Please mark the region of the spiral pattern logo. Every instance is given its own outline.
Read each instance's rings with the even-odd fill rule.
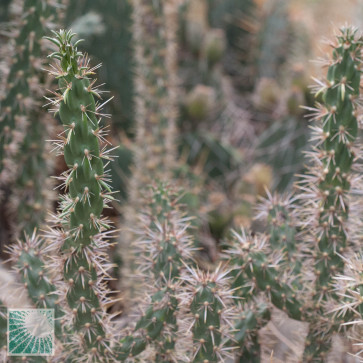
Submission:
[[[8,309],[8,356],[50,356],[54,354],[54,309]]]

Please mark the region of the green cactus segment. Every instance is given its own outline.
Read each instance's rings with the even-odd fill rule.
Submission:
[[[28,295],[34,304],[36,308],[43,309],[49,308],[54,309],[55,323],[55,333],[58,338],[62,336],[61,320],[64,314],[60,307],[59,301],[55,287],[50,279],[49,279],[44,260],[44,255],[46,252],[45,242],[36,234],[36,229],[33,233],[31,236],[25,235],[24,241],[19,241],[15,244],[11,245],[8,249],[11,256],[11,260],[15,263],[15,268],[20,275],[22,281],[27,289]]]
[[[175,296],[175,290],[179,282],[180,275],[180,271],[182,267],[182,262],[189,258],[190,242],[189,236],[180,233],[187,226],[178,215],[178,205],[175,205],[175,201],[171,191],[165,184],[159,184],[156,188],[152,188],[152,200],[150,206],[150,213],[149,218],[152,218],[149,228],[155,237],[151,233],[150,238],[151,243],[147,248],[145,256],[147,259],[153,258],[151,269],[153,276],[148,277],[156,290],[151,299],[151,306],[147,309],[146,313],[136,325],[136,329],[145,329],[148,335],[152,340],[156,340],[157,353],[158,361],[162,362],[166,361],[170,361],[170,354],[174,351],[177,331],[176,312],[178,308],[178,302]],[[145,262],[139,267],[142,268]]]
[[[48,24],[55,19],[56,7],[41,0],[25,0],[23,10],[23,16],[22,27],[16,41],[16,53],[7,80],[7,90],[5,98],[0,101],[1,116],[0,121],[0,181],[5,181],[11,179],[15,174],[17,169],[11,161],[13,156],[17,153],[19,145],[23,140],[29,113],[34,107],[33,93],[37,91],[37,81],[33,77],[35,70],[42,65],[37,63],[37,58],[42,55],[40,41],[45,34]]]
[[[15,159],[21,171],[17,177],[13,193],[8,204],[10,212],[15,216],[15,222],[12,226],[13,233],[15,238],[19,238],[19,234],[25,233],[30,234],[36,228],[40,228],[43,226],[47,211],[51,208],[51,202],[53,199],[52,184],[49,178],[51,164],[49,158],[46,154],[45,139],[47,134],[47,126],[53,122],[44,115],[37,114],[31,120],[31,124],[19,149],[19,152]],[[42,117],[42,121],[39,121],[38,117]]]
[[[314,109],[313,118],[318,124],[315,128],[315,134],[312,140],[317,140],[316,151],[312,156],[314,164],[311,174],[301,181],[302,194],[301,198],[305,204],[302,217],[303,225],[313,252],[312,260],[314,264],[316,277],[314,297],[314,302],[319,316],[325,315],[323,306],[328,299],[338,299],[331,291],[332,276],[337,273],[343,273],[345,263],[341,256],[352,246],[347,235],[347,224],[350,210],[349,195],[353,181],[353,165],[356,155],[353,147],[358,133],[357,110],[356,101],[359,97],[362,59],[361,60],[362,39],[353,28],[341,28],[341,34],[337,36],[337,42],[334,46],[332,60],[328,62],[329,67],[326,81],[318,81],[316,96],[323,102]],[[338,327],[337,322],[331,321],[330,327],[323,327],[312,316],[313,322],[310,327],[305,354],[306,362],[315,359],[324,359],[330,346],[330,336]]]
[[[133,14],[133,30],[136,68],[135,87],[136,96],[135,101],[136,136],[133,148],[134,156],[134,166],[131,180],[129,182],[129,203],[124,209],[124,221],[125,229],[138,224],[137,212],[144,207],[145,203],[143,195],[149,185],[158,180],[171,180],[173,170],[176,164],[176,157],[175,126],[177,114],[176,73],[176,60],[177,54],[176,43],[178,2],[174,0],[162,1],[132,0]],[[135,239],[134,233],[129,231],[121,236],[120,247],[123,263],[121,271],[121,291],[127,291],[124,295],[124,308],[126,312],[130,310],[138,291],[139,285],[133,283],[135,261],[130,246]]]
[[[130,358],[135,357],[141,353],[146,349],[147,343],[147,339],[143,337],[136,337],[131,334],[121,340],[120,345],[120,346],[117,357],[119,361],[124,361],[128,358]]]
[[[252,307],[248,304],[242,306],[241,313],[238,317],[238,321],[235,325],[235,329],[236,331],[233,337],[238,343],[240,348],[239,358],[239,362],[253,362],[260,363],[260,345],[258,339],[258,330],[264,326],[270,319],[270,310],[269,305],[263,302],[253,301]]]
[[[338,318],[343,318],[345,322],[344,325],[351,327],[351,331],[349,333],[349,338],[353,344],[362,345],[363,341],[361,330],[363,326],[363,254],[361,252],[351,257],[346,263],[344,275],[338,275],[334,277],[334,289],[339,297],[339,301],[336,302],[336,307],[335,312]],[[363,360],[363,352],[361,349],[356,355],[359,360]]]
[[[62,92],[61,99],[59,103],[59,114],[62,122],[66,129],[67,137],[64,147],[64,157],[67,165],[70,169],[66,177],[65,185],[69,190],[69,199],[63,199],[63,216],[68,218],[70,236],[65,243],[64,249],[84,247],[93,244],[93,237],[103,229],[110,227],[100,219],[104,206],[105,194],[110,190],[104,180],[105,176],[102,158],[111,159],[104,150],[100,151],[99,139],[103,138],[97,117],[99,108],[95,103],[94,95],[99,95],[92,88],[89,78],[93,73],[87,66],[87,58],[79,58],[83,55],[78,52],[76,47],[71,44],[71,40],[74,34],[68,32],[60,31],[52,41],[60,47],[59,52],[53,53],[51,56],[60,60],[61,72],[58,77],[60,88]]]
[[[62,199],[57,219],[64,229],[61,233],[60,252],[64,256],[63,275],[67,285],[66,299],[73,318],[71,325],[82,337],[81,347],[96,360],[108,352],[108,337],[106,337],[106,319],[103,303],[108,301],[106,288],[101,279],[107,276],[107,270],[112,267],[107,261],[106,249],[108,245],[103,232],[110,228],[108,222],[101,215],[103,209],[112,198],[102,159],[113,159],[101,145],[105,143],[104,130],[99,126],[100,106],[95,103],[94,96],[99,97],[98,90],[93,88],[95,82],[90,78],[97,67],[89,70],[87,58],[77,51],[77,44],[72,44],[73,33],[62,30],[56,33],[54,38],[47,38],[60,48],[49,57],[59,60],[51,71],[59,80],[60,92],[52,102],[59,107],[59,114],[65,129],[65,135],[58,144],[63,151],[65,160],[69,169],[63,176],[64,186],[69,192]],[[55,238],[60,234],[55,231]]]
[[[295,239],[296,234],[291,207],[291,198],[282,198],[276,195],[272,196],[268,191],[268,196],[259,206],[259,213],[256,218],[267,222],[268,236],[260,235],[253,236],[246,234],[243,230],[239,233],[233,232],[231,248],[228,252],[230,256],[230,263],[233,267],[232,274],[232,287],[236,290],[235,294],[242,298],[246,305],[243,310],[245,316],[236,325],[236,331],[235,338],[238,342],[240,347],[240,361],[259,361],[259,353],[258,330],[268,322],[270,313],[269,308],[265,303],[256,304],[255,298],[260,297],[260,293],[278,308],[284,311],[292,318],[300,320],[305,320],[304,307],[295,292],[303,290],[298,278],[301,268],[298,246]]]
[[[261,200],[261,202],[258,207],[259,212],[255,219],[258,219],[267,223],[268,236],[269,240],[269,244],[272,250],[281,252],[285,255],[283,261],[287,261],[291,270],[294,275],[300,273],[301,267],[301,257],[296,236],[296,227],[295,215],[292,206],[292,196],[287,196],[283,197],[276,194],[273,195],[267,191],[267,198]]]
[[[182,279],[184,284],[182,297],[184,313],[192,320],[187,323],[192,334],[193,346],[193,362],[220,362],[230,356],[231,347],[225,347],[232,329],[231,325],[233,291],[229,287],[228,280],[230,271],[222,270],[218,267],[213,273],[196,270],[186,266],[187,270]]]
[[[179,192],[174,192],[166,183],[159,183],[150,187],[150,200],[148,205],[144,207],[142,215],[143,226],[140,227],[140,238],[135,244],[137,249],[136,253],[139,270],[143,275],[146,284],[145,289],[149,291],[150,300],[146,305],[146,310],[135,326],[135,334],[141,333],[145,339],[126,337],[122,343],[120,359],[130,355],[135,356],[136,352],[141,352],[149,342],[155,349],[157,362],[168,362],[175,361],[175,345],[178,329],[176,315],[178,308],[178,301],[175,295],[180,283],[180,272],[184,263],[191,263],[191,239],[187,233],[188,222],[178,204]],[[149,286],[153,286],[151,292]]]
[[[13,118],[21,117],[19,111],[26,117],[27,123],[26,133],[13,159],[17,170],[13,193],[8,204],[9,209],[15,217],[12,226],[14,237],[17,238],[24,233],[31,234],[35,228],[41,228],[53,196],[51,183],[49,178],[51,165],[46,143],[45,141],[54,122],[44,111],[36,107],[32,109],[13,109]],[[20,88],[25,92],[29,92],[28,96],[30,102],[36,106],[40,105],[46,86],[46,80],[41,69],[44,50],[41,44],[43,35],[48,34],[49,30],[59,18],[58,11],[62,0],[57,0],[53,2],[45,2],[41,0],[25,2],[25,6],[33,5],[29,8],[30,12],[34,11],[35,20],[29,20],[29,25],[35,27],[34,32],[33,46],[29,48],[28,60],[22,58],[21,67],[25,67],[24,72],[28,74],[24,76],[23,82],[25,87]],[[32,32],[27,35],[32,38]]]
[[[233,232],[234,238],[232,242],[232,248],[228,252],[231,256],[231,265],[234,266],[233,273],[234,278],[231,286],[237,289],[236,293],[248,299],[255,295],[260,291],[266,292],[272,303],[278,308],[288,313],[291,318],[301,320],[303,316],[302,312],[303,308],[301,303],[297,298],[293,288],[296,277],[292,276],[284,276],[281,271],[285,261],[284,254],[279,251],[273,251],[269,245],[266,236],[258,236],[253,237],[248,235],[243,230],[240,234]]]
[[[358,128],[355,100],[359,95],[359,90],[361,73],[360,69],[361,63],[360,53],[362,48],[362,40],[355,40],[355,34],[346,28],[338,38],[339,44],[333,52],[333,64],[329,67],[326,86],[321,90],[323,102],[327,115],[321,115],[325,142],[318,146],[323,155],[322,166],[323,174],[318,187],[325,196],[322,202],[322,210],[319,217],[319,224],[323,226],[328,225],[318,240],[319,253],[317,260],[316,269],[320,271],[317,284],[321,287],[326,287],[331,280],[331,266],[336,266],[337,270],[342,270],[343,264],[341,258],[334,252],[345,248],[347,244],[347,239],[344,226],[348,216],[349,208],[346,197],[350,187],[349,175],[352,169],[352,164],[355,156],[352,147],[358,132]],[[328,257],[324,258],[326,252]]]

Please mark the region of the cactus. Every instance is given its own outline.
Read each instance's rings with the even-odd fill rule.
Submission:
[[[219,362],[239,354],[239,361],[259,362],[260,344],[257,332],[274,318],[273,310],[281,309],[292,318],[310,323],[303,361],[324,361],[331,344],[331,336],[342,329],[353,342],[360,338],[362,323],[362,256],[357,254],[360,241],[360,199],[356,197],[361,186],[359,176],[361,155],[357,147],[362,38],[352,28],[343,28],[333,51],[333,59],[327,62],[328,76],[316,89],[317,109],[312,109],[314,121],[322,124],[313,127],[316,144],[310,154],[309,173],[299,182],[297,195],[280,197],[268,193],[258,209],[257,219],[262,220],[251,232],[231,232],[231,241],[225,252],[227,256],[218,267],[199,268],[195,266],[192,228],[201,225],[188,216],[180,201],[193,200],[170,187],[180,175],[190,175],[176,161],[175,135],[176,107],[176,21],[178,6],[177,0],[154,1],[134,0],[134,9],[137,71],[137,135],[135,145],[135,168],[131,180],[129,204],[125,209],[125,222],[134,230],[120,234],[126,247],[123,256],[133,275],[130,301],[141,311],[125,329],[131,315],[128,310],[118,322],[113,322],[114,315],[105,311],[114,302],[107,287],[111,265],[108,261],[109,238],[114,238],[109,221],[102,216],[104,208],[114,200],[109,174],[102,159],[113,160],[101,121],[101,104],[95,102],[102,91],[95,87],[94,72],[98,67],[89,68],[89,60],[79,52],[72,32],[61,30],[48,39],[59,48],[49,57],[56,59],[49,72],[59,80],[59,88],[50,100],[64,127],[60,140],[55,143],[58,153],[63,155],[68,168],[60,177],[65,193],[61,195],[57,213],[51,216],[50,226],[41,239],[35,233],[9,248],[10,257],[35,307],[53,307],[56,311],[56,334],[63,345],[53,360],[70,362],[156,361],[161,362],[189,361],[198,362]],[[23,156],[27,166],[17,184],[21,189],[44,162],[43,151],[32,146],[41,126],[34,124],[24,139],[10,132],[3,139],[6,152],[15,147],[15,157]],[[199,55],[208,57],[208,67],[217,71],[222,47],[221,34],[218,30]],[[39,220],[28,220],[19,212],[20,228],[28,232]],[[15,109],[30,123],[38,112],[35,108]],[[2,121],[16,126],[14,110],[6,108]],[[199,196],[209,193],[211,204],[226,199],[211,192],[212,185]],[[8,173],[9,162],[5,162],[3,187],[16,175]],[[34,208],[36,194],[21,197]],[[44,183],[34,187],[43,194],[48,185]],[[25,13],[26,25],[37,9]],[[4,328],[4,315],[0,313],[0,334]],[[30,210],[18,204],[18,208],[28,215]],[[28,98],[30,89],[28,84],[23,90]],[[20,51],[30,53],[26,44]]]
[[[64,185],[68,193],[62,197],[58,214],[53,217],[55,225],[46,236],[52,243],[57,252],[52,265],[56,272],[64,276],[64,281],[59,281],[57,288],[61,300],[66,300],[62,307],[66,312],[65,328],[72,329],[80,335],[73,336],[70,345],[75,355],[83,355],[92,360],[100,360],[109,354],[110,337],[108,329],[108,317],[105,313],[104,306],[109,300],[104,280],[107,276],[107,270],[112,266],[108,263],[105,250],[108,245],[107,239],[110,235],[108,221],[101,216],[102,210],[113,197],[107,182],[107,173],[104,168],[102,159],[113,160],[109,150],[100,147],[105,144],[104,133],[100,121],[102,105],[95,103],[95,97],[99,98],[99,91],[90,78],[97,67],[89,68],[87,58],[77,51],[77,43],[72,44],[73,32],[61,30],[58,33],[54,32],[55,38],[47,38],[60,49],[49,56],[59,61],[49,71],[58,78],[60,92],[52,101],[55,106],[65,129],[66,135],[57,144],[64,155],[69,170],[63,174]]]
[[[242,304],[238,309],[239,313],[237,316],[235,326],[235,333],[233,337],[238,343],[239,349],[239,362],[260,362],[260,343],[256,332],[269,321],[271,316],[270,307],[263,299],[257,298],[259,299],[254,299],[247,303]]]
[[[123,264],[121,271],[121,289],[125,295],[124,301],[126,310],[132,298],[126,294],[128,290],[131,295],[137,290],[137,285],[127,286],[122,284],[132,283],[134,264],[129,246],[134,238],[133,233],[125,229],[137,225],[137,212],[144,204],[143,194],[147,186],[156,180],[170,180],[173,169],[176,165],[175,156],[175,143],[176,97],[175,89],[176,65],[176,32],[178,4],[176,0],[168,0],[152,3],[142,0],[133,0],[133,7],[136,71],[135,86],[137,95],[136,100],[136,128],[137,132],[133,150],[134,154],[134,163],[133,174],[130,180],[128,205],[124,209],[124,219],[125,232],[121,237],[121,245]],[[160,66],[165,63],[165,67]]]
[[[20,275],[22,282],[27,290],[29,296],[36,308],[42,309],[49,308],[54,308],[55,324],[55,333],[57,337],[61,338],[62,333],[61,324],[61,319],[63,315],[59,305],[59,300],[57,296],[55,287],[48,276],[48,272],[45,265],[45,254],[47,253],[47,249],[43,240],[36,234],[36,229],[31,236],[25,235],[25,240],[18,240],[16,244],[9,246],[8,249],[10,255],[10,259],[14,264],[15,269],[18,275]]]
[[[258,145],[255,153],[257,161],[266,162],[274,168],[274,182],[273,189],[282,192],[291,186],[295,175],[303,171],[302,163],[303,159],[303,152],[306,148],[307,142],[306,128],[302,121],[298,118],[292,116],[281,121],[273,122],[270,127],[259,136]]]
[[[30,118],[29,128],[24,139],[19,148],[19,153],[14,157],[14,162],[21,167],[21,172],[17,175],[12,192],[8,204],[8,214],[13,217],[11,221],[11,230],[13,238],[19,238],[23,232],[30,234],[36,228],[40,228],[44,227],[47,210],[51,209],[51,205],[55,198],[52,189],[53,183],[49,177],[53,164],[52,158],[48,155],[45,140],[46,136],[50,134],[50,130],[54,123],[52,119],[41,113],[37,113]]]
[[[334,277],[334,290],[340,299],[336,302],[334,311],[338,319],[343,317],[345,326],[351,326],[352,328],[348,336],[352,343],[358,347],[358,348],[363,345],[362,335],[361,334],[363,326],[363,278],[363,257],[361,253],[351,257],[345,261],[345,269],[344,274],[338,275]],[[361,348],[356,354],[357,358],[363,359],[363,352]]]
[[[202,271],[186,266],[186,271],[182,278],[184,284],[182,293],[180,297],[184,315],[184,327],[183,331],[192,332],[192,362],[221,362],[228,357],[232,357],[233,348],[226,345],[231,333],[231,322],[234,316],[233,305],[233,292],[230,288],[228,281],[230,271],[221,269],[221,266],[211,273]],[[186,340],[185,350],[190,349],[189,340]]]
[[[178,328],[176,318],[178,308],[177,291],[180,287],[181,270],[184,264],[190,264],[191,260],[192,242],[187,230],[189,225],[188,220],[179,209],[178,198],[180,193],[176,193],[168,186],[163,183],[151,187],[148,205],[142,212],[142,223],[138,232],[140,236],[135,243],[138,268],[140,274],[145,285],[142,290],[149,298],[141,303],[144,313],[137,322],[133,332],[129,333],[122,341],[121,352],[118,358],[125,358],[131,355],[135,356],[150,343],[156,353],[155,361],[162,362],[174,361],[176,357],[175,343],[178,336]]]
[[[38,107],[40,100],[44,93],[46,80],[41,72],[43,51],[42,38],[59,18],[58,12],[60,1],[46,3],[41,0],[35,1],[25,1],[23,10],[26,15],[16,42],[16,48],[15,61],[10,70],[7,81],[8,90],[1,104],[3,117],[0,126],[0,134],[2,138],[0,156],[0,183],[2,187],[10,197],[6,198],[5,209],[10,218],[13,239],[19,238],[23,231],[29,234],[44,223],[45,214],[50,205],[52,199],[51,184],[48,177],[50,166],[48,153],[45,144],[45,140],[53,123]],[[16,181],[10,186],[9,181]],[[19,126],[19,122],[25,124]]]
[[[15,182],[12,188],[12,193],[6,206],[8,212],[12,217],[13,236],[18,237],[21,231],[26,236],[9,247],[10,258],[34,305],[39,308],[55,308],[57,338],[61,336],[61,321],[62,313],[59,307],[59,302],[55,293],[55,288],[50,280],[44,265],[44,242],[36,236],[34,228],[39,227],[44,221],[52,194],[48,177],[49,166],[46,160],[47,156],[44,145],[46,136],[52,121],[37,108],[40,99],[44,92],[46,79],[40,74],[43,52],[42,38],[59,17],[58,13],[60,1],[44,3],[44,1],[24,1],[25,18],[17,42],[17,59],[11,69],[7,81],[12,83],[6,97],[2,100],[6,105],[13,92],[19,91],[19,101],[25,95],[27,99],[23,107],[15,107],[10,114],[5,115],[3,122],[8,123],[21,117],[28,122],[25,136],[7,162],[6,166],[19,171],[15,173],[11,173],[11,177],[15,177]],[[10,174],[5,170],[2,182],[6,182]],[[28,237],[27,233],[33,232],[32,236]],[[16,122],[11,126],[16,128]]]
[[[316,141],[316,149],[311,154],[312,165],[309,169],[309,173],[299,182],[301,192],[298,197],[301,201],[300,213],[299,217],[304,234],[304,241],[309,247],[311,255],[311,261],[315,275],[315,285],[312,291],[314,306],[312,313],[309,333],[305,351],[305,360],[324,359],[331,343],[331,334],[338,329],[339,323],[328,317],[324,318],[325,314],[324,307],[330,299],[334,300],[338,298],[331,290],[330,286],[334,274],[343,273],[345,261],[340,257],[354,248],[350,241],[349,230],[347,225],[350,212],[349,194],[354,192],[354,172],[356,153],[354,146],[358,131],[357,112],[357,100],[359,96],[359,89],[362,58],[361,60],[362,39],[354,28],[342,28],[340,33],[337,37],[337,44],[332,44],[333,50],[333,58],[327,62],[328,69],[327,80],[319,81],[316,88],[316,97],[320,98],[322,103],[317,103],[317,108],[312,110],[312,117],[316,124],[312,140]]]
[[[235,280],[232,286],[239,287],[243,287],[242,292],[242,297],[252,296],[259,291],[263,291],[267,293],[273,304],[278,308],[289,312],[290,317],[301,320],[302,312],[301,302],[296,299],[295,291],[289,286],[295,283],[296,275],[288,276],[283,269],[279,266],[284,260],[284,256],[280,251],[272,250],[272,246],[268,245],[266,236],[257,236],[253,239],[242,230],[242,234],[234,233],[235,240],[234,243],[236,249],[228,251],[232,256],[232,264],[237,272]]]
[[[37,81],[32,77],[34,73],[34,69],[39,66],[37,56],[41,55],[40,41],[45,34],[44,30],[44,26],[49,27],[54,19],[53,7],[48,5],[44,6],[44,2],[40,0],[27,0],[24,2],[23,15],[23,25],[16,39],[16,50],[15,59],[10,70],[7,81],[7,92],[5,97],[1,101],[1,105],[2,115],[0,121],[0,179],[2,184],[14,177],[16,169],[10,158],[17,153],[19,144],[21,143],[24,137],[24,132],[28,122],[27,117],[30,111],[36,106],[35,102],[32,98],[31,94],[37,87]]]
[[[230,257],[229,262],[232,269],[232,288],[236,289],[235,294],[243,299],[244,306],[242,319],[236,323],[236,331],[235,338],[238,342],[240,347],[240,362],[250,359],[257,359],[259,352],[259,345],[257,335],[258,331],[269,321],[271,304],[288,313],[290,317],[300,320],[305,320],[305,308],[296,292],[300,290],[301,297],[303,293],[303,288],[298,278],[301,268],[301,253],[296,243],[294,223],[291,207],[291,197],[282,198],[268,193],[268,197],[261,202],[256,219],[261,219],[268,224],[268,236],[262,235],[251,236],[243,230],[239,233],[233,231],[233,238],[227,251]]]

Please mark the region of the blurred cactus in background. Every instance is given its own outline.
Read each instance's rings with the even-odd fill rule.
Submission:
[[[134,0],[133,5],[133,25],[135,44],[136,77],[135,82],[136,95],[135,108],[136,130],[135,142],[132,149],[134,156],[134,163],[128,191],[129,195],[127,204],[124,210],[124,219],[121,237],[121,247],[120,251],[123,265],[121,273],[121,282],[129,284],[128,288],[121,287],[122,294],[127,294],[136,288],[133,281],[134,267],[134,258],[131,246],[135,236],[132,230],[138,225],[137,213],[145,203],[144,194],[151,183],[157,180],[170,180],[172,176],[172,170],[176,167],[175,128],[177,113],[176,104],[177,100],[175,91],[177,72],[177,45],[176,41],[177,25],[178,1],[171,0],[154,3],[150,3],[143,0]],[[132,304],[132,296],[124,299],[125,306]]]
[[[47,34],[59,19],[60,1],[48,4],[41,1],[25,1],[23,10],[24,18],[20,32],[16,38],[16,44],[13,56],[14,60],[8,74],[6,86],[8,91],[1,101],[2,117],[0,125],[2,138],[0,167],[1,171],[0,182],[4,199],[2,206],[10,218],[11,238],[19,237],[25,232],[32,233],[34,228],[40,227],[44,222],[46,211],[50,206],[52,199],[51,185],[49,178],[52,163],[45,145],[45,139],[50,136],[53,122],[39,107],[45,88],[51,86],[41,70],[43,64],[44,50],[42,37]],[[19,30],[10,25],[15,33]]]

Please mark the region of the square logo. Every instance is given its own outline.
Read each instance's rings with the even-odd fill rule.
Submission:
[[[8,356],[50,356],[54,355],[54,309],[8,309]]]

